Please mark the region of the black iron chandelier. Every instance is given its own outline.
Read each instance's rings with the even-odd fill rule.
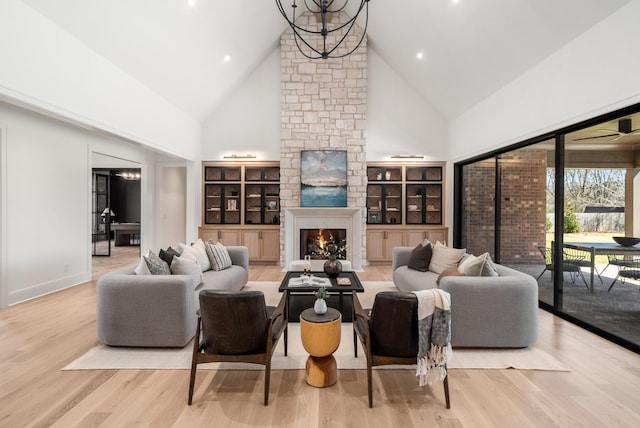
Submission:
[[[291,13],[287,14],[281,0],[275,0],[279,10],[293,31],[295,42],[302,55],[310,59],[343,58],[355,52],[362,43],[366,34],[368,19],[368,0],[355,0],[361,2],[355,15],[345,23],[339,24],[334,28],[328,28],[327,24],[331,19],[331,15],[342,12],[350,0],[344,0],[342,5],[336,0],[302,0],[307,11],[318,19],[321,28],[304,28],[296,23],[296,14],[298,6],[294,0],[291,6]],[[337,48],[343,44],[356,25],[356,21],[363,10],[365,15],[362,30],[362,34],[357,44],[345,53],[337,53]],[[342,37],[338,33],[337,42],[334,46],[327,46],[327,36],[344,30]]]

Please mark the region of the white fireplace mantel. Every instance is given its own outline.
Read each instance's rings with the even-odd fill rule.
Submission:
[[[300,229],[346,229],[348,250],[347,259],[351,261],[354,270],[362,270],[362,245],[363,241],[362,220],[362,208],[321,208],[311,207],[309,208],[285,208],[285,222],[284,226],[285,240],[284,250],[285,254],[285,269],[289,266],[291,261],[299,259],[300,249]]]

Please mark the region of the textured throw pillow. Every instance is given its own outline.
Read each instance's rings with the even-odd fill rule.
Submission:
[[[149,270],[145,257],[140,257],[140,261],[134,270],[135,274],[138,275],[151,275],[151,273]]]
[[[194,289],[202,282],[203,277],[202,270],[197,260],[186,257],[175,257],[170,265],[171,273],[175,275],[186,275],[191,278]]]
[[[424,245],[421,243],[412,250],[407,266],[408,268],[424,272],[428,270],[430,262],[432,255],[432,247],[431,243]]]
[[[170,247],[166,250],[161,249],[159,253],[159,257],[163,260],[171,267],[172,262],[174,257],[175,256],[179,257],[181,255],[177,251]]]
[[[198,256],[198,260],[201,266],[203,272],[207,271],[211,269],[211,265],[206,250],[206,244],[201,240],[203,239],[199,239],[194,243],[190,246],[197,250],[199,254]]]
[[[469,263],[465,264],[463,271],[465,275],[472,276],[498,276],[498,274],[494,267],[488,252],[474,258],[474,260]]]
[[[441,272],[436,281],[438,285],[440,283],[441,279],[447,276],[465,276],[465,274],[461,272],[460,272],[458,268],[454,266],[445,269]]]
[[[446,247],[438,240],[433,247],[432,256],[428,270],[439,274],[449,267],[457,267],[458,262],[462,259],[466,251],[465,249],[459,249]]]
[[[181,256],[187,255],[191,258],[195,258],[200,264],[200,266],[203,272],[206,270],[210,270],[211,266],[209,259],[206,252],[202,253],[196,248],[192,246],[190,246],[180,243],[179,246]]]
[[[458,269],[459,271],[464,273],[467,266],[475,260],[476,258],[477,257],[472,254],[465,254],[465,255],[459,263],[458,265]]]
[[[219,243],[214,244],[206,243],[206,251],[211,263],[211,268],[215,271],[219,271],[231,267],[232,263],[228,252],[225,246]]]
[[[169,266],[165,261],[159,258],[156,254],[151,251],[150,250],[148,256],[144,257],[147,264],[149,270],[152,275],[170,275],[171,273]]]

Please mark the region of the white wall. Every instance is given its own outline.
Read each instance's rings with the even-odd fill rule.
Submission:
[[[86,124],[187,159],[198,160],[200,153],[200,126],[198,122],[101,57],[38,13],[18,0],[2,0],[0,6],[0,99],[17,102]]]
[[[186,223],[187,207],[185,190],[187,183],[187,175],[186,166],[182,165],[166,164],[162,163],[156,165],[157,177],[156,181],[157,185],[158,203],[159,208],[158,213],[158,219],[156,229],[156,243],[159,248],[166,248],[170,246],[176,247],[178,243],[183,243],[192,241],[186,239],[186,232],[187,228]]]
[[[427,160],[445,160],[447,155],[447,123],[443,116],[416,94],[370,47],[368,52],[369,64],[369,97],[367,135],[367,161],[388,160],[391,154],[424,154]],[[255,153],[261,160],[280,160],[280,58],[278,47],[267,58],[229,98],[204,121],[203,129],[202,160],[221,160],[225,154]]]
[[[90,220],[92,151],[140,163],[142,172],[141,239],[143,243],[142,251],[157,246],[153,233],[155,221],[153,215],[159,208],[152,196],[155,192],[155,170],[156,154],[116,138],[70,125],[11,105],[0,102],[0,122],[4,137],[1,179],[3,183],[2,238],[2,249],[6,248],[0,294],[6,296],[5,304],[12,304],[87,281],[91,276]]]
[[[635,0],[630,3],[565,46],[554,54],[453,121],[451,125],[451,147],[450,158],[456,161],[529,138],[640,101],[640,59],[634,53],[634,46],[640,38],[640,27],[637,23],[640,12],[640,0]]]
[[[373,49],[369,48],[368,56],[369,90],[367,137],[367,161],[388,161],[391,154],[417,154],[424,155],[426,160],[442,161],[447,159],[448,124],[445,118],[414,91],[405,81],[401,79]]]
[[[265,60],[203,123],[202,140],[202,160],[222,160],[224,155],[250,153],[256,155],[259,160],[280,160],[280,55],[278,46]]]

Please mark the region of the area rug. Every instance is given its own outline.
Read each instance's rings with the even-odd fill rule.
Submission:
[[[100,344],[66,366],[63,370],[157,369],[189,369],[191,364],[192,342],[183,348],[177,349],[149,348],[125,348],[111,347]],[[466,349],[454,350],[452,359],[449,364],[450,369],[504,369],[570,371],[567,367],[543,350],[534,346],[523,349],[509,349],[505,350],[495,349]],[[288,356],[284,356],[284,342],[281,337],[272,360],[272,368],[276,370],[303,369],[308,355],[301,345],[299,323],[289,323],[289,337]],[[366,360],[358,342],[358,358],[354,358],[352,323],[343,323],[341,344],[334,354],[339,369],[366,369]],[[391,282],[380,282],[371,281],[362,283],[366,291],[359,296],[364,307],[370,307],[377,292],[385,290],[396,290]],[[277,282],[250,282],[245,289],[263,291],[268,304],[275,305],[279,298]],[[252,364],[234,363],[212,363],[199,365],[199,369],[262,370],[262,366]],[[383,369],[415,369],[415,366],[384,366]]]

